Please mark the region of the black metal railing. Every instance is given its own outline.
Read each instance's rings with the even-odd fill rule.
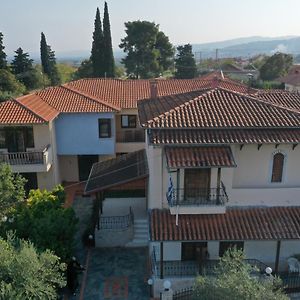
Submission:
[[[228,201],[228,197],[224,188],[223,183],[220,188],[215,188],[203,189],[199,188],[193,189],[174,189],[171,193],[167,193],[167,198],[170,206],[186,206],[209,205],[224,205]]]
[[[99,229],[106,230],[117,230],[129,228],[130,226],[134,224],[134,215],[132,210],[130,206],[130,210],[129,214],[122,216],[100,216],[99,223]]]
[[[25,165],[40,164],[44,164],[44,155],[47,150],[48,150],[49,146],[47,146],[44,150],[40,151],[19,152],[1,153],[0,154],[0,163],[5,163],[11,165]]]
[[[173,300],[192,300],[193,295],[194,291],[194,287],[188,287],[174,292],[173,296]]]
[[[283,287],[286,293],[296,293],[300,292],[300,275],[298,272],[294,273],[288,272],[279,272],[278,275],[281,279],[282,281]]]
[[[116,138],[116,142],[122,143],[141,142],[145,142],[145,133],[143,129],[134,129],[128,130],[123,129],[119,131],[117,131]]]

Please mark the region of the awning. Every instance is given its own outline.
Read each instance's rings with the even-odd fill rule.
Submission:
[[[236,165],[232,153],[231,148],[228,146],[197,147],[166,147],[165,150],[167,162],[169,168],[197,168],[230,167],[235,167]]]
[[[169,210],[160,210],[156,209],[151,211],[150,220],[150,227],[151,231],[150,236],[152,241],[232,241],[255,240],[294,240],[300,238],[300,207],[268,207],[270,208],[228,209],[225,214],[197,215],[178,215],[178,226],[176,226],[176,215],[171,215]]]
[[[94,164],[91,170],[90,175],[86,184],[85,189],[86,194],[94,193],[100,191],[116,186],[131,182],[140,179],[144,178],[148,176],[148,168],[146,154],[146,150],[140,150],[128,154],[122,155],[116,158],[97,163]]]

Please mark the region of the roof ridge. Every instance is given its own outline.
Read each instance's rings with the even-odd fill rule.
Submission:
[[[30,109],[22,103],[17,100],[18,99],[12,98],[11,100],[16,103],[16,104],[20,106],[26,110],[30,113],[31,113],[36,117],[44,122],[48,122],[47,120],[40,116],[36,113]]]
[[[73,87],[68,86],[67,82],[66,84],[60,85],[60,87],[65,88],[65,89],[75,93],[79,95],[83,96],[93,101],[115,110],[120,111],[121,109],[121,108],[114,105],[106,102],[90,95],[84,92]]]

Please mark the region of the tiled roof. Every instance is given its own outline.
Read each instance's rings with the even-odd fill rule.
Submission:
[[[288,108],[293,109],[300,111],[300,93],[296,92],[290,92],[282,90],[261,90],[256,93],[257,97],[264,100],[274,104],[277,105]]]
[[[218,167],[235,167],[236,165],[232,153],[231,148],[227,146],[223,146],[205,147],[166,147],[165,150],[167,162],[169,168],[185,168]]]
[[[203,93],[198,97],[191,97],[189,101],[185,101],[184,94],[177,96],[183,98],[184,103],[176,107],[176,103],[172,109],[167,106],[165,112],[161,113],[160,107],[165,105],[169,98],[175,96],[161,97],[155,103],[157,110],[154,109],[151,100],[147,100],[139,102],[139,113],[141,125],[153,128],[237,128],[298,127],[300,119],[300,114],[272,104],[262,100],[242,94],[219,88]]]
[[[40,95],[34,94],[29,94],[31,95],[26,95],[18,98],[17,101],[35,113],[46,121],[49,121],[55,118],[59,113],[56,109],[49,105],[38,96]]]
[[[57,87],[53,87],[42,90],[38,92],[38,96],[49,105],[56,109],[58,111],[64,113],[94,112],[106,112],[117,111],[108,104],[104,104],[97,101],[86,96],[69,89],[63,86],[59,86]]]
[[[281,78],[280,79],[281,82],[292,85],[296,86],[300,86],[300,65],[297,65],[293,66],[287,75]]]
[[[92,166],[91,172],[85,187],[85,193],[92,193],[130,182],[134,180],[140,179],[148,176],[148,167],[146,155],[145,149],[133,152],[108,160],[96,163]]]
[[[139,100],[151,98],[151,85],[154,81],[157,86],[157,97],[178,94],[214,88],[218,86],[242,93],[246,93],[250,92],[247,86],[236,82],[227,78],[213,78],[216,76],[211,76],[206,78],[182,79],[167,79],[145,80],[130,80],[108,79],[83,79],[71,82],[65,85],[67,87],[89,96],[104,102],[109,103],[120,108],[136,108]]]
[[[160,210],[156,209],[151,211],[150,220],[150,236],[152,241],[190,241],[195,240],[199,241],[222,240],[226,241],[245,240],[275,240],[296,239],[300,239],[300,207],[272,207],[268,208],[231,209],[229,209],[223,214],[201,215],[178,215],[178,226],[176,226],[176,216],[170,214],[169,210]]]
[[[14,100],[9,100],[4,102],[0,103],[0,124],[40,124],[45,122],[46,121],[25,107],[21,104]]]
[[[149,142],[156,145],[161,144],[212,144],[281,144],[279,143],[295,144],[300,143],[300,129],[245,129],[241,130],[237,129],[233,130],[227,129],[217,130],[213,129],[204,130],[198,129],[194,130],[170,129],[152,129],[149,135]]]

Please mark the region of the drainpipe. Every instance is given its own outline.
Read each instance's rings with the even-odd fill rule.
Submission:
[[[275,273],[277,274],[279,270],[279,260],[280,256],[281,242],[279,239],[277,242],[276,256],[275,265]]]

